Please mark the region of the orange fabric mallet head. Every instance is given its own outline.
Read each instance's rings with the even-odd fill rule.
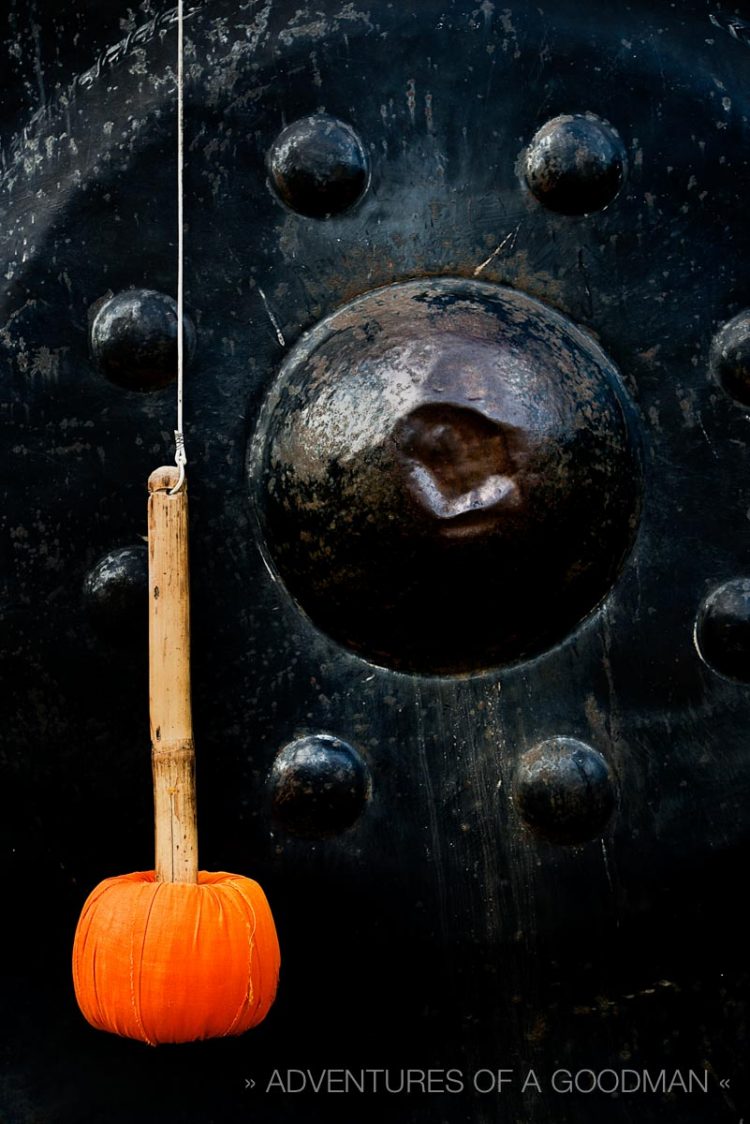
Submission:
[[[196,812],[189,662],[189,599],[186,486],[171,495],[178,478],[176,468],[158,468],[149,479],[149,628],[151,729],[155,814],[156,869],[106,879],[89,895],[76,930],[73,953],[73,975],[76,998],[84,1016],[95,1027],[154,1045],[239,1034],[262,1021],[274,1000],[281,958],[273,918],[265,895],[258,883],[239,875],[198,871]]]

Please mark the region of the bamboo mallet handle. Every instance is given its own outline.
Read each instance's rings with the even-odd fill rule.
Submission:
[[[149,642],[150,712],[155,820],[155,868],[157,881],[191,883],[198,882],[198,864],[194,744],[193,740],[190,689],[190,647],[187,485],[174,495],[168,494],[178,481],[178,469],[169,466],[157,468],[149,477],[148,526],[149,558]]]

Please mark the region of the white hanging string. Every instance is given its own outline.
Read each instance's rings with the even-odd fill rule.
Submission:
[[[179,470],[179,479],[169,494],[178,493],[184,485],[187,464],[183,426],[184,346],[184,328],[183,323],[184,301],[184,106],[184,75],[183,0],[178,0],[177,11],[177,214],[178,231],[177,236],[177,427],[175,431],[175,462]]]

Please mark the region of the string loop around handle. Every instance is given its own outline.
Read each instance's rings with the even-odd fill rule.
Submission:
[[[173,488],[169,490],[169,494],[174,495],[178,493],[184,485],[186,477],[186,469],[187,461],[185,447],[184,434],[178,430],[174,430],[175,442],[175,463],[179,470],[179,475],[176,483]]]

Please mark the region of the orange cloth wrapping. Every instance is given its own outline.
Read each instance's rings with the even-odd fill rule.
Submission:
[[[281,958],[273,918],[264,892],[255,881],[232,873],[199,871],[198,884],[157,882],[153,870],[109,878],[101,882],[87,898],[76,930],[73,953],[73,974],[76,997],[84,1017],[95,1027],[154,1045],[241,1034],[262,1021],[274,1000]]]

